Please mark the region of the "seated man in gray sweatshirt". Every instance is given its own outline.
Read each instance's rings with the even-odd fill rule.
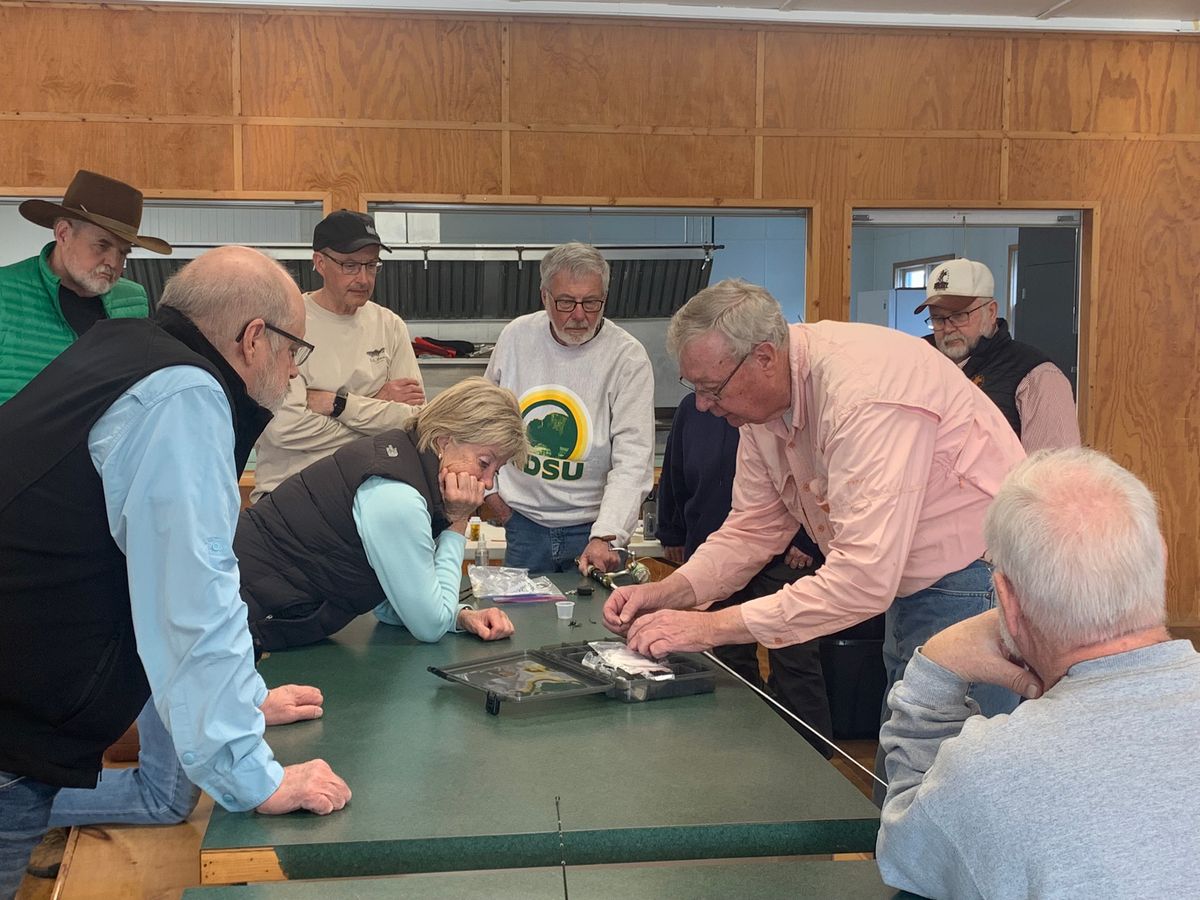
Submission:
[[[1188,641],[1171,639],[1164,625],[1166,556],[1154,496],[1135,476],[1095,450],[1039,451],[1011,473],[986,515],[985,534],[999,607],[940,631],[917,652],[888,698],[892,714],[880,735],[889,782],[877,847],[877,862],[887,884],[933,898],[1103,896],[1108,898],[1194,896],[1200,877],[1200,785],[1192,775],[1200,734],[1200,657]],[[998,683],[1030,699],[1010,714],[984,718],[966,694],[970,682]]]

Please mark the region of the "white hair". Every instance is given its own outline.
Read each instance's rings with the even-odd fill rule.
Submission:
[[[1010,581],[1027,620],[1039,633],[1066,648],[1083,646],[1163,624],[1165,613],[1166,554],[1160,530],[1158,508],[1153,494],[1137,477],[1100,452],[1082,448],[1035,453],[1011,472],[985,515],[984,536],[994,567]]]
[[[610,278],[610,266],[601,253],[594,247],[588,244],[577,242],[570,242],[553,247],[542,258],[539,269],[541,290],[547,290],[552,279],[561,272],[566,271],[576,279],[591,275],[599,276],[602,286],[602,294],[607,297]]]
[[[677,361],[684,346],[712,331],[720,333],[729,346],[732,355],[745,357],[758,343],[769,342],[779,349],[786,350],[789,341],[787,324],[777,300],[764,288],[739,278],[723,280],[697,293],[672,317],[667,334],[667,351]]]

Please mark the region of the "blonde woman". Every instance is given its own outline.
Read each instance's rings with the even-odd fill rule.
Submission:
[[[358,615],[373,611],[382,623],[405,626],[418,640],[434,642],[450,631],[466,631],[488,641],[512,635],[512,623],[500,609],[474,610],[458,601],[467,522],[501,469],[510,459],[522,466],[528,452],[524,427],[514,394],[481,378],[468,378],[431,399],[405,428],[361,438],[297,473],[241,514],[234,546],[241,571],[242,596],[248,607],[250,629],[258,651],[283,649],[317,641],[338,631]]]

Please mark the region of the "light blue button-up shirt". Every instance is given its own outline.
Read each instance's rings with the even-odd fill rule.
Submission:
[[[106,412],[89,432],[89,453],[102,479],[110,531],[127,560],[130,599],[137,646],[160,717],[168,729],[188,777],[230,811],[252,810],[275,792],[284,774],[264,739],[264,718],[259,708],[268,691],[255,666],[246,608],[239,595],[240,576],[232,545],[240,507],[231,412],[226,395],[212,376],[195,366],[177,366],[156,371],[129,388]]]

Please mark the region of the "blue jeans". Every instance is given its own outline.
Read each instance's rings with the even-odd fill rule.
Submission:
[[[890,715],[887,698],[894,684],[902,679],[904,670],[915,650],[935,634],[958,622],[991,609],[995,606],[990,566],[981,560],[976,560],[963,569],[948,574],[929,587],[903,598],[896,598],[886,612],[883,657],[887,682],[881,714],[881,725]],[[1019,702],[1019,696],[1004,688],[988,684],[971,684],[968,694],[979,704],[983,716],[1011,712]],[[876,756],[876,775],[885,780],[882,750]],[[884,791],[877,783],[874,790],[876,803],[882,803]]]
[[[137,768],[104,769],[96,789],[67,788],[62,790],[54,801],[49,827],[75,826],[92,824],[161,825],[177,824],[185,820],[197,803],[200,792],[188,779],[179,761],[171,738],[150,699],[137,719],[140,747]]]
[[[52,803],[60,788],[37,781],[25,776],[0,771],[0,900],[11,900],[21,883],[32,850],[36,847],[47,830]]]
[[[582,553],[590,539],[591,523],[554,527],[542,526],[514,510],[505,525],[506,544],[505,565],[527,569],[532,573],[543,573],[568,571],[575,568],[574,560]]]

